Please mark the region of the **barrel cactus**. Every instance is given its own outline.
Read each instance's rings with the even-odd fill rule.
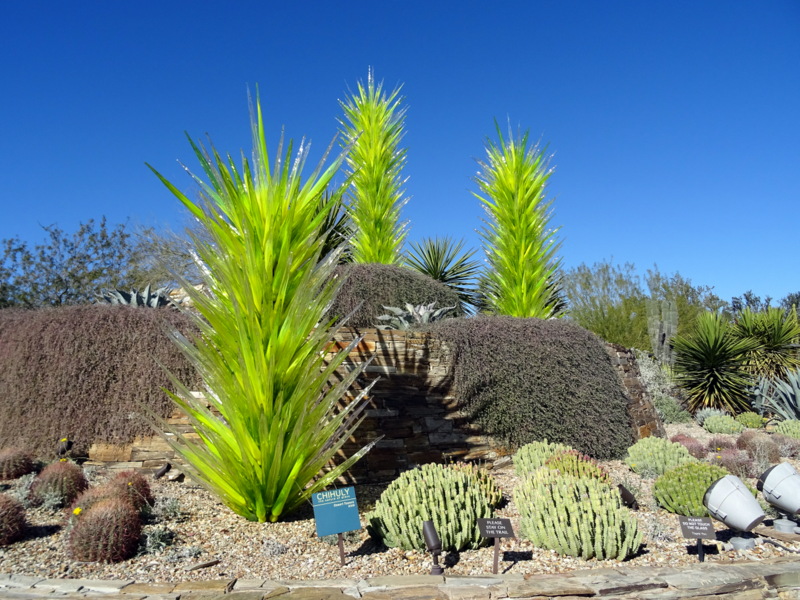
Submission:
[[[83,491],[88,487],[88,482],[81,467],[71,462],[65,461],[59,461],[49,465],[42,470],[32,483],[30,491],[30,497],[34,504],[39,504],[48,499],[61,506],[68,505]]]
[[[135,554],[141,535],[141,521],[138,513],[126,499],[111,497],[98,502],[91,507],[75,521],[70,531],[69,542],[69,551],[72,559],[82,561],[117,562],[129,558]]]
[[[145,478],[139,473],[135,471],[124,471],[119,473],[108,483],[112,488],[116,488],[121,496],[126,497],[137,510],[143,512],[149,510],[154,504],[155,500],[151,492],[150,486]]]
[[[729,474],[725,468],[705,463],[696,462],[680,465],[666,472],[657,479],[653,486],[653,495],[658,504],[669,512],[685,516],[706,517],[708,513],[703,503],[704,494],[713,482]]]
[[[607,471],[596,461],[590,457],[581,453],[576,450],[568,450],[556,454],[551,457],[545,462],[544,467],[558,472],[564,475],[575,477],[586,477],[598,479],[610,485],[611,480]]]
[[[443,550],[458,551],[483,545],[487,541],[480,536],[477,524],[478,518],[492,518],[492,506],[481,487],[473,477],[463,471],[436,464],[429,464],[402,474],[388,486],[377,502],[373,511],[366,515],[368,533],[374,538],[381,539],[387,547],[399,547],[406,550],[423,550],[425,546],[422,534],[423,521],[432,520],[442,542]]]
[[[22,537],[26,528],[26,520],[24,507],[19,500],[11,496],[4,494],[0,494],[0,546],[4,546],[14,542]]]
[[[532,442],[521,447],[516,453],[513,458],[516,473],[520,476],[531,474],[544,465],[546,461],[554,455],[569,450],[573,449],[566,445],[558,443],[551,443],[545,440]]]
[[[8,447],[0,450],[0,479],[15,479],[34,471],[34,463],[31,454],[21,448],[13,447]]]
[[[645,478],[654,478],[679,465],[697,460],[690,455],[689,451],[683,444],[652,436],[641,439],[631,446],[625,459],[625,463],[635,472]]]
[[[800,440],[800,420],[786,420],[777,424],[775,428],[775,433]]]
[[[622,505],[619,491],[598,479],[569,477],[549,469],[540,469],[529,477],[522,479],[514,491],[515,501],[520,510],[521,535],[538,547],[554,550],[560,554],[589,559],[603,560],[608,559],[624,560],[638,551],[641,545],[642,535],[635,516]]]
[[[742,432],[745,427],[734,418],[728,415],[714,415],[705,419],[703,423],[704,428],[711,433],[718,434],[737,434]]]

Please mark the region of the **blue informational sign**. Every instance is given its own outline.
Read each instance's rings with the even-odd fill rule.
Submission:
[[[319,492],[312,494],[312,502],[316,524],[317,533],[319,537],[361,529],[355,491],[355,487],[347,487]]]

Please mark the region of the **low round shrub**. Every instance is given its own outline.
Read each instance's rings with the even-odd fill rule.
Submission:
[[[639,440],[628,449],[628,453],[624,462],[636,473],[646,478],[653,478],[678,465],[694,461],[686,447],[679,443],[672,442],[665,439],[652,436]]]
[[[52,502],[60,506],[65,506],[69,504],[83,491],[88,488],[88,482],[81,467],[69,461],[63,462],[59,461],[51,464],[44,468],[34,480],[30,489],[30,499],[35,504],[40,504],[46,501]]]
[[[773,464],[779,462],[781,458],[781,449],[776,442],[776,436],[771,436],[763,432],[752,429],[745,430],[737,439],[736,446],[738,449],[746,451],[751,458],[762,464]]]
[[[69,541],[69,553],[74,560],[100,562],[118,562],[134,555],[137,549],[141,535],[141,521],[138,513],[126,499],[114,497],[101,500],[92,506],[76,520],[70,532]]]
[[[679,443],[684,446],[692,457],[702,460],[707,455],[708,451],[705,445],[694,437],[682,434],[678,434],[670,438],[670,441],[674,443]]]
[[[737,422],[738,422],[746,428],[755,429],[763,428],[765,423],[764,419],[759,414],[749,411],[738,414],[735,418]]]
[[[778,433],[773,433],[770,438],[779,448],[781,457],[794,458],[800,457],[800,438],[783,435]]]
[[[746,452],[733,448],[726,448],[717,453],[711,453],[709,463],[719,466],[725,469],[731,474],[740,478],[744,478],[753,476],[754,470],[754,461]]]
[[[681,465],[669,470],[657,478],[653,486],[653,495],[659,506],[672,513],[687,516],[706,517],[708,513],[702,502],[706,491],[712,483],[728,474],[724,468],[706,463],[694,462]]]
[[[0,479],[15,479],[34,471],[34,462],[30,453],[18,447],[8,447],[0,450]]]
[[[704,408],[699,410],[694,414],[694,418],[698,425],[702,426],[707,418],[711,416],[725,416],[729,414],[727,412],[720,409],[714,408]]]
[[[800,440],[800,420],[786,420],[778,423],[775,427],[775,433]]]
[[[442,542],[443,551],[458,551],[469,548],[478,548],[488,542],[480,536],[477,524],[478,518],[490,518],[493,512],[491,504],[476,480],[465,472],[435,464],[428,464],[404,473],[391,483],[381,495],[374,508],[366,517],[368,531],[373,538],[380,540],[388,547],[397,547],[407,550],[425,550],[422,532],[423,521],[432,520]]]
[[[8,545],[21,538],[25,532],[26,526],[25,509],[20,501],[6,494],[0,494],[0,546]]]
[[[607,471],[596,461],[590,457],[582,454],[576,450],[567,450],[558,453],[549,458],[544,465],[545,468],[555,471],[565,476],[569,476],[579,478],[592,478],[597,479],[607,484],[611,484],[611,479]]]
[[[518,449],[513,458],[513,462],[517,475],[522,476],[533,473],[538,469],[543,466],[548,459],[558,453],[573,449],[563,444],[555,443],[550,443],[545,439],[541,441],[535,441],[527,444]]]
[[[529,477],[521,479],[514,491],[515,502],[519,508],[521,535],[538,547],[554,550],[560,554],[598,560],[612,559],[623,560],[637,552],[640,548],[642,536],[635,516],[627,509],[622,506],[618,490],[595,478],[576,478],[545,468],[538,471]]]
[[[737,434],[743,431],[744,427],[732,417],[728,415],[713,415],[704,419],[703,424],[704,428],[711,433],[720,434]]]
[[[732,449],[737,447],[737,441],[729,437],[715,436],[708,441],[707,447],[710,452],[720,452],[726,449]]]

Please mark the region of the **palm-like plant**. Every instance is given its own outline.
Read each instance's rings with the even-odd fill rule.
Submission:
[[[553,238],[558,229],[549,227],[552,201],[546,199],[545,188],[552,171],[537,146],[528,147],[528,133],[505,140],[496,122],[499,144],[487,141],[487,157],[476,180],[483,195],[475,194],[487,212],[486,225],[481,232],[489,266],[485,279],[484,295],[489,309],[497,313],[511,316],[547,318],[559,315],[564,306],[558,299],[560,260],[555,256],[560,244]]]
[[[787,312],[779,308],[769,307],[759,313],[747,308],[738,315],[734,328],[735,334],[741,338],[751,338],[759,345],[749,354],[748,367],[754,377],[773,377],[780,378],[786,371],[800,368],[800,357],[798,353],[798,342],[800,338],[800,327],[795,309]]]
[[[348,353],[344,350],[326,363],[324,358],[332,337],[324,314],[337,288],[331,275],[338,259],[336,252],[320,260],[324,239],[323,224],[332,205],[320,209],[320,199],[341,161],[325,169],[322,162],[305,182],[300,178],[308,148],[302,149],[293,162],[291,141],[284,155],[281,139],[274,167],[270,166],[259,102],[251,113],[254,145],[252,164],[243,157],[241,170],[231,160],[190,141],[209,182],[193,176],[201,188],[205,206],[192,201],[156,172],[159,177],[206,229],[207,240],[195,235],[196,252],[203,265],[207,294],[187,288],[200,315],[195,319],[202,335],[193,341],[176,335],[176,342],[204,378],[208,400],[219,416],[193,399],[188,389],[173,379],[178,392],[170,397],[188,415],[197,436],[179,435],[168,440],[187,463],[191,473],[236,513],[255,521],[275,521],[334,480],[366,451],[366,447],[330,471],[320,474],[360,422],[361,400],[337,407],[353,376],[332,387],[328,378]]]
[[[354,227],[352,243],[352,258],[355,263],[369,263],[396,264],[401,261],[401,249],[406,235],[405,224],[399,222],[400,210],[406,201],[403,197],[401,172],[405,162],[406,151],[399,146],[403,133],[405,109],[400,107],[402,100],[399,87],[387,96],[382,89],[382,84],[375,84],[373,74],[370,69],[366,86],[359,82],[357,91],[345,102],[339,102],[345,114],[340,121],[343,144],[347,150],[346,163],[351,179],[348,192],[350,212]]]
[[[687,392],[689,409],[693,412],[701,408],[717,408],[736,414],[749,408],[748,389],[754,381],[747,371],[748,353],[757,347],[756,342],[749,338],[741,339],[736,336],[727,320],[719,314],[707,312],[698,316],[695,329],[691,335],[674,337],[672,343],[675,354],[674,371],[676,382]]]
[[[481,262],[472,258],[477,251],[473,249],[463,252],[464,240],[456,242],[449,237],[442,238],[436,237],[435,239],[425,238],[420,243],[411,243],[405,259],[408,266],[448,286],[459,294],[462,314],[474,313],[477,301],[476,281],[481,269]]]

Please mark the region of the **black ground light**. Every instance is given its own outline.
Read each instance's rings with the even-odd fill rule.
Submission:
[[[442,551],[442,544],[434,525],[433,521],[423,521],[423,535],[427,549],[432,553],[433,559],[433,564],[431,572],[431,575],[443,575],[443,569],[438,562],[438,558]]]

